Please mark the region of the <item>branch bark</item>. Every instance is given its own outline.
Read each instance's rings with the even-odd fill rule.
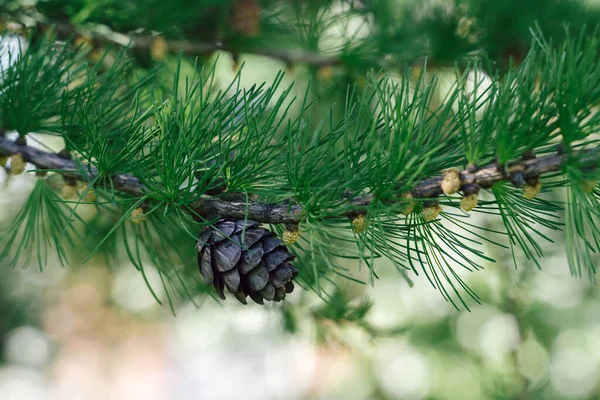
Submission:
[[[582,167],[597,168],[600,164],[600,147],[592,150],[579,150],[569,154],[553,154],[528,160],[519,160],[511,162],[506,168],[499,168],[496,163],[474,170],[464,170],[460,172],[462,185],[475,184],[485,188],[502,181],[509,181],[514,173],[521,172],[525,179],[538,177],[542,175],[559,171],[568,157],[577,157]],[[203,216],[216,216],[240,219],[246,218],[265,223],[299,223],[304,211],[301,205],[272,203],[250,203],[229,201],[216,197],[203,197],[188,206],[191,211]],[[21,145],[0,136],[0,156],[10,156],[20,152],[26,161],[40,169],[53,170],[65,176],[82,181],[91,180],[97,177],[97,171],[91,168],[83,175],[73,161],[62,158],[53,153],[47,152],[25,145]],[[149,191],[137,177],[127,174],[111,176],[112,184],[115,190],[137,197],[144,197]],[[441,187],[442,176],[421,181],[411,192],[416,199],[436,198],[443,194]],[[349,205],[356,210],[364,210],[373,199],[369,194],[348,199]],[[349,212],[344,215],[334,215],[332,210],[332,216],[337,217],[356,215],[356,211]],[[398,195],[397,201],[405,201]]]
[[[288,64],[295,64],[299,63],[312,65],[316,67],[335,66],[341,64],[341,59],[337,57],[330,57],[307,51],[291,51],[266,48],[232,48],[220,42],[206,42],[182,40],[165,40],[166,48],[173,53],[181,51],[188,56],[197,56],[210,54],[216,51],[225,51],[233,54],[242,53],[249,53],[268,57],[282,61]],[[46,29],[53,27],[59,36],[66,37],[78,36],[90,37],[94,43],[102,45],[113,44],[146,51],[150,51],[156,38],[143,35],[129,35],[111,31],[100,34],[90,30],[82,31],[82,27],[76,27],[68,23],[60,22],[47,23],[38,21],[38,25]]]

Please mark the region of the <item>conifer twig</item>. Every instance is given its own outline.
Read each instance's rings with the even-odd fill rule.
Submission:
[[[590,150],[580,150],[572,152],[571,155],[556,153],[537,158],[512,162],[505,168],[499,168],[496,162],[481,168],[460,171],[462,184],[476,184],[487,189],[498,182],[511,180],[511,176],[516,172],[522,172],[525,178],[532,178],[559,171],[568,157],[576,157],[582,167],[597,168],[600,163],[600,147]],[[264,223],[297,223],[302,219],[303,208],[299,205],[280,203],[251,203],[228,201],[218,197],[203,197],[188,206],[195,213],[205,216],[212,215],[241,219],[246,217]],[[20,152],[26,161],[41,169],[55,171],[67,177],[82,180],[97,178],[97,172],[91,167],[84,177],[73,161],[59,157],[58,155],[25,145],[21,145],[0,136],[0,155],[9,156]],[[147,194],[147,190],[139,179],[129,174],[111,176],[112,186],[115,190],[137,197],[141,197]],[[441,183],[443,178],[439,176],[424,180],[417,184],[412,192],[414,198],[434,198],[442,195]],[[353,209],[365,209],[373,199],[370,195],[363,195],[351,198],[349,202]],[[346,216],[351,216],[355,212],[348,212]],[[396,201],[403,201],[399,195]]]
[[[180,51],[189,56],[207,55],[216,51],[225,51],[233,54],[240,53],[248,53],[268,57],[282,61],[288,64],[308,64],[318,67],[333,66],[341,64],[340,58],[320,55],[316,53],[305,51],[292,51],[264,48],[233,48],[221,42],[178,40],[169,39],[164,41],[165,48],[169,51],[174,52]],[[105,34],[99,34],[90,30],[80,32],[81,28],[65,22],[42,23],[38,21],[38,26],[48,30],[54,27],[55,31],[62,37],[82,36],[86,37],[91,36],[92,41],[96,44],[116,44],[134,49],[138,49],[150,52],[156,39],[161,41],[160,37],[136,34],[129,35],[112,31]]]

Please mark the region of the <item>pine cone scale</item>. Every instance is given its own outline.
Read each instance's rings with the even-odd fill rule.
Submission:
[[[250,247],[251,247],[263,237],[267,232],[265,229],[259,228],[255,228],[257,229],[248,230],[244,232],[245,234],[242,242],[245,246]]]
[[[233,294],[242,304],[247,305],[246,295],[242,292],[237,292]]]
[[[213,262],[216,267],[217,271],[222,272],[226,272],[235,267],[237,263],[241,258],[242,250],[238,243],[233,239],[226,239],[220,243],[215,248],[213,256]]]
[[[263,305],[264,303],[263,299],[259,294],[255,293],[248,294],[252,300],[258,304]]]
[[[232,293],[237,293],[239,289],[241,279],[240,276],[239,272],[234,268],[223,275],[224,282],[227,289]]]
[[[269,274],[265,267],[261,266],[253,271],[248,275],[248,284],[250,289],[257,292],[263,289],[267,285],[269,278]]]
[[[259,223],[255,221],[249,220],[245,221],[246,223],[244,226],[244,220],[237,220],[239,221],[235,221],[235,233],[241,232],[245,229],[244,228],[245,225],[246,229],[257,227],[259,226]]]
[[[269,271],[272,271],[285,261],[288,261],[289,253],[285,250],[280,250],[278,249],[264,256],[265,265]]]
[[[284,288],[286,293],[292,293],[294,288],[294,286],[292,282],[288,282],[285,286],[285,288]]]
[[[265,253],[269,253],[273,251],[277,247],[282,245],[282,241],[277,238],[273,237],[267,237],[262,243],[263,248]]]
[[[247,304],[246,300],[248,296],[258,304],[264,304],[264,300],[277,302],[285,299],[287,293],[291,293],[294,288],[292,281],[298,274],[298,270],[288,262],[296,257],[289,252],[282,240],[269,231],[260,227],[258,222],[241,220],[235,221],[225,219],[199,235],[197,243],[199,270],[204,280],[207,284],[214,286],[220,298],[225,300],[225,289],[232,294],[243,304]]]
[[[226,298],[224,294],[224,281],[221,275],[215,275],[213,283],[213,285],[215,288],[217,293],[222,300],[225,300]]]
[[[257,243],[248,250],[242,254],[242,258],[239,265],[239,269],[242,274],[247,274],[259,265],[264,255],[263,245],[261,243]]]
[[[210,238],[210,243],[215,244],[220,242],[230,237],[234,233],[235,229],[235,223],[228,221],[215,225],[216,230],[212,231]]]
[[[273,301],[275,294],[275,289],[273,285],[269,284],[267,284],[264,289],[258,292],[265,300],[269,301]]]
[[[274,271],[271,275],[272,281],[275,286],[279,287],[283,287],[294,278],[292,267],[288,265],[284,264],[282,267]]]
[[[203,277],[206,284],[211,285],[213,284],[214,278],[212,267],[211,249],[208,246],[202,253],[198,253],[199,255],[198,257],[201,270],[201,274]]]

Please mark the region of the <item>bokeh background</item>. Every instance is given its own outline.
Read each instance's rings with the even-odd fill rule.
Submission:
[[[391,264],[380,261],[380,278],[373,287],[340,280],[334,298],[327,303],[315,294],[297,289],[283,305],[242,306],[233,299],[220,303],[207,296],[174,304],[174,309],[158,304],[132,264],[108,265],[103,257],[94,257],[84,265],[62,268],[57,261],[40,272],[34,265],[10,269],[0,264],[0,400],[127,399],[131,400],[206,399],[505,399],[600,399],[600,290],[587,281],[571,278],[562,247],[543,243],[545,255],[541,270],[522,258],[516,270],[510,255],[497,249],[489,249],[498,262],[485,265],[485,270],[464,277],[482,298],[482,305],[470,303],[470,311],[457,311],[419,276],[411,289]],[[326,103],[336,96],[319,89],[333,85],[336,71],[325,69],[310,71],[265,57],[242,54],[236,61],[226,52],[212,55],[208,62],[218,59],[216,79],[224,84],[233,78],[241,61],[243,86],[272,80],[278,71],[288,69],[285,83],[316,78],[315,96]],[[34,186],[33,176],[10,177],[0,168],[0,228],[4,228]],[[456,5],[451,1],[429,2],[432,9],[441,5],[450,16]],[[149,269],[150,283],[161,298],[160,278]],[[474,223],[494,228],[499,222],[476,215]],[[97,210],[82,208],[82,215],[91,221]],[[529,11],[523,23],[533,23],[537,14]],[[562,240],[561,232],[547,232],[557,243]],[[329,40],[335,41],[341,33],[332,28]],[[500,0],[496,8],[489,8],[489,14],[502,12]],[[60,149],[61,143],[46,142],[48,146]],[[535,2],[521,1],[527,9]],[[588,2],[592,10],[598,10],[595,2]],[[445,78],[443,67],[436,73]],[[545,24],[568,22],[559,19]]]

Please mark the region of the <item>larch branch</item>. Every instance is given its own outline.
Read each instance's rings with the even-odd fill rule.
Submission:
[[[233,54],[246,53],[268,57],[282,61],[288,64],[308,64],[316,67],[335,66],[341,64],[341,59],[337,57],[324,56],[313,52],[297,50],[288,50],[252,47],[234,48],[220,42],[180,40],[165,39],[166,49],[172,52],[181,52],[186,55],[191,56],[207,55],[217,51],[225,51]],[[115,44],[150,52],[155,40],[161,40],[161,38],[138,34],[126,34],[110,31],[102,34],[66,23],[57,21],[48,23],[38,21],[38,26],[47,29],[54,28],[58,35],[64,37],[82,36],[90,38],[94,43],[102,45]]]
[[[600,164],[600,152],[598,147],[592,150],[578,150],[569,154],[552,154],[533,159],[512,161],[504,169],[493,163],[481,168],[460,171],[462,185],[475,184],[485,188],[502,181],[510,181],[515,173],[520,172],[526,179],[560,171],[568,157],[576,157],[583,168],[597,168]],[[199,215],[226,217],[241,219],[246,217],[264,223],[296,223],[301,221],[304,211],[303,207],[290,202],[274,203],[265,203],[253,202],[248,205],[244,202],[230,201],[217,197],[204,196],[188,206],[189,210]],[[85,168],[85,175],[72,160],[63,158],[56,154],[37,149],[30,146],[18,144],[11,140],[0,137],[0,155],[10,156],[20,152],[26,161],[41,169],[56,171],[64,176],[83,181],[96,179],[99,173],[93,168]],[[140,198],[148,194],[148,190],[138,178],[129,174],[111,175],[112,187],[117,191]],[[439,176],[424,180],[417,184],[412,191],[413,197],[417,199],[436,198],[442,195],[441,183],[443,178]],[[326,210],[324,214],[333,217],[354,216],[357,211],[365,210],[373,199],[369,194],[348,199],[349,208],[355,210],[338,216],[333,210]],[[393,201],[405,201],[400,194]]]

